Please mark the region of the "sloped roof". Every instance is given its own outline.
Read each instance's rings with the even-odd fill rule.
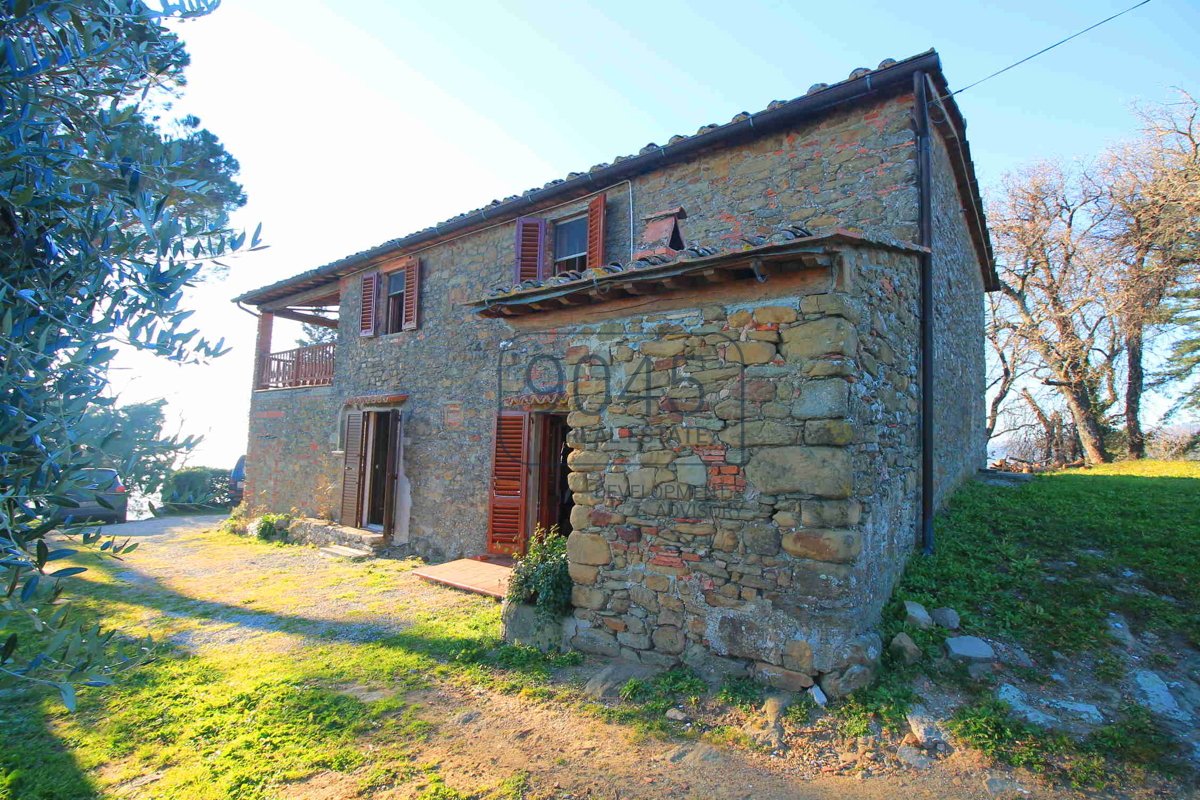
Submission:
[[[565,177],[458,215],[434,225],[238,296],[234,302],[265,304],[320,285],[417,246],[429,245],[444,237],[461,234],[477,226],[501,222],[528,213],[551,201],[583,196],[601,188],[689,157],[699,150],[761,136],[807,118],[816,117],[832,109],[882,91],[911,87],[914,74],[926,72],[934,83],[940,103],[958,132],[952,144],[960,149],[960,158],[952,159],[960,187],[965,193],[966,209],[979,218],[971,230],[984,273],[985,284],[991,285],[995,275],[990,242],[983,221],[983,209],[967,144],[960,134],[966,123],[948,93],[938,54],[933,49],[900,61],[885,59],[875,69],[857,68],[846,79],[834,84],[816,83],[803,96],[787,101],[774,101],[760,112],[736,114],[728,123],[704,125],[693,134],[672,136],[665,145],[648,144],[635,154],[616,157],[611,163],[599,163],[585,172],[574,172]]]

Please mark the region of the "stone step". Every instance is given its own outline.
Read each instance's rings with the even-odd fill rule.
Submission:
[[[375,554],[370,551],[352,547],[336,544],[321,547],[319,550],[320,554],[333,558],[340,558],[355,561],[373,558]]]
[[[339,535],[350,542],[347,546],[354,547],[362,547],[377,551],[383,549],[385,545],[385,538],[383,534],[370,531],[343,528],[339,530]]]

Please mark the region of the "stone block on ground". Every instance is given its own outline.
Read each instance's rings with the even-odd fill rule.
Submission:
[[[947,654],[952,660],[968,662],[989,662],[995,659],[994,650],[986,641],[974,636],[959,636],[946,639],[945,644]]]
[[[933,620],[929,613],[921,603],[914,601],[904,601],[905,611],[905,622],[924,630],[933,627]]]
[[[1186,721],[1188,717],[1187,713],[1181,708],[1165,681],[1156,673],[1150,670],[1139,670],[1133,674],[1134,681],[1138,689],[1139,700],[1155,715],[1178,721]]]
[[[516,644],[535,648],[543,652],[562,649],[563,645],[563,624],[560,618],[547,618],[539,613],[534,605],[523,603],[515,603],[507,600],[503,602],[501,618],[503,640],[510,644]]]
[[[930,615],[934,623],[948,630],[957,630],[961,623],[959,614],[955,609],[947,607],[941,607],[932,611]]]
[[[905,665],[910,665],[918,662],[922,654],[921,650],[907,633],[901,632],[894,637],[889,645],[889,651],[894,659]]]
[[[657,671],[653,668],[638,664],[621,662],[608,665],[594,674],[585,684],[583,690],[584,694],[593,699],[597,700],[614,699],[618,697],[620,689],[632,678],[644,679],[650,677]]]

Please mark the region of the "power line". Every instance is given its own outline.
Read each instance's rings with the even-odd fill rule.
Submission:
[[[997,71],[958,90],[951,92],[939,99],[950,97],[961,93],[1027,62],[1106,23],[1111,21],[1147,4],[1151,0],[1143,0],[1130,7],[1077,32]]]

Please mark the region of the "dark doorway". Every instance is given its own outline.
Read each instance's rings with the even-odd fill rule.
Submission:
[[[538,493],[537,521],[547,530],[556,525],[562,535],[570,534],[570,515],[574,502],[568,483],[568,477],[566,436],[568,431],[565,414],[547,413],[538,415],[540,440],[539,457],[536,464],[535,477]]]
[[[390,516],[387,511],[390,500],[391,466],[394,460],[392,431],[394,424],[394,414],[390,412],[374,412],[369,414],[367,466],[368,477],[364,519],[364,525],[384,527]]]

